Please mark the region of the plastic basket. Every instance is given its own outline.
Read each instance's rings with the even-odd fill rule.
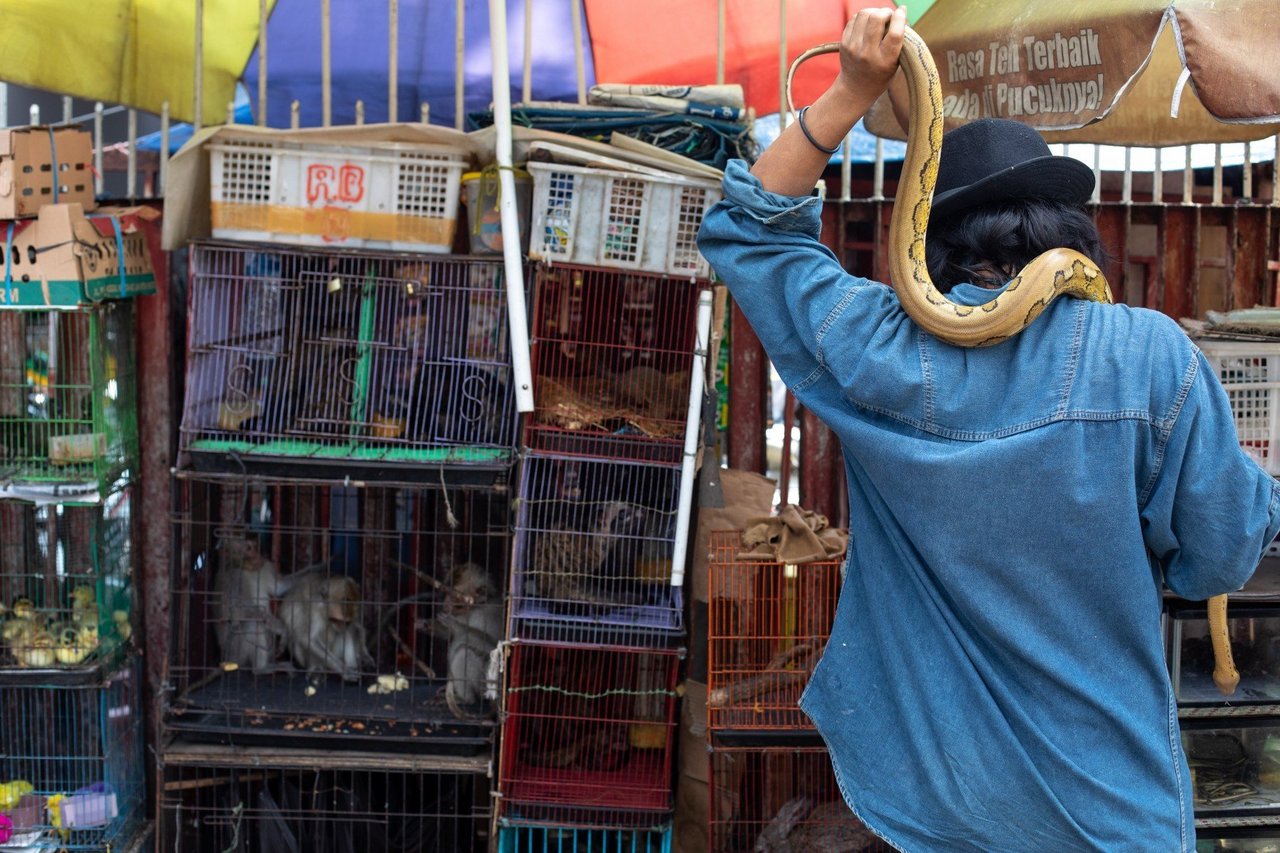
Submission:
[[[1280,397],[1280,343],[1206,340],[1197,340],[1197,344],[1216,373],[1229,398],[1241,447],[1271,474],[1280,474]]]
[[[530,258],[706,278],[710,268],[697,249],[696,237],[706,210],[722,196],[717,182],[673,176],[669,179],[618,171],[560,164],[529,162],[527,168],[535,180],[529,252]]]
[[[276,140],[230,141],[210,144],[212,236],[240,240],[446,253],[452,248],[458,215],[460,178],[468,162],[463,151],[445,146],[386,144],[357,146],[304,143]]]

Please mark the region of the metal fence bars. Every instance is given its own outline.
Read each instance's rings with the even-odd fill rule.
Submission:
[[[166,725],[172,730],[221,743],[290,743],[346,749],[396,748],[406,752],[472,753],[489,749],[498,687],[490,656],[504,635],[502,594],[510,551],[508,496],[492,489],[355,486],[338,482],[272,481],[179,474],[175,536],[178,558],[173,586],[173,639],[168,679],[173,689]]]
[[[711,534],[708,573],[708,726],[713,729],[788,731],[814,728],[798,705],[799,699],[824,649],[833,623],[841,582],[841,561],[819,561],[797,565],[744,557],[740,531],[716,531]]]
[[[0,495],[10,486],[80,486],[80,492],[103,491],[136,463],[138,445],[133,326],[135,309],[130,301],[118,301],[72,310],[0,311]]]
[[[502,821],[499,826],[497,853],[672,853],[672,830],[669,825],[650,829],[612,829],[570,826],[542,825],[527,825]]]
[[[398,754],[334,754],[327,751],[260,749],[250,753],[178,744],[170,744],[161,758],[157,798],[158,851],[306,851],[312,853],[426,853],[433,851],[484,853],[489,850],[490,794],[487,759],[429,760]]]
[[[699,294],[709,283],[652,274],[563,265],[536,266],[531,350],[537,409],[525,422],[523,443],[536,452],[674,464],[680,463],[689,408],[690,366],[697,343],[696,328]]]
[[[683,624],[681,587],[671,585],[679,491],[680,469],[640,464],[529,456],[522,463],[516,515],[511,592],[511,636],[520,638],[625,645],[663,645],[680,639]]]
[[[504,698],[504,721],[499,782],[503,819],[545,825],[616,828],[652,828],[668,821],[673,807],[672,760],[676,729],[676,690],[680,657],[678,652],[596,646],[589,647],[517,642],[510,649]]]
[[[15,500],[0,501],[0,648],[0,677],[25,675],[28,683],[65,683],[96,676],[96,670],[125,648],[133,633],[132,519],[131,488],[126,486],[107,494],[100,504],[38,504]]]
[[[710,853],[789,853],[793,851],[839,850],[854,853],[887,853],[893,849],[865,827],[846,805],[838,789],[827,752],[823,747],[755,747],[723,746],[714,743],[711,751],[710,816]]]
[[[128,665],[91,683],[72,685],[19,683],[0,678],[0,798],[0,813],[7,818],[9,835],[5,848],[29,851],[101,851],[115,848],[136,836],[144,807],[145,791],[142,731],[141,668],[136,657]]]
[[[325,477],[344,467],[369,479],[436,477],[439,466],[503,471],[513,459],[517,418],[512,387],[502,260],[254,246],[205,243],[192,245],[186,398],[181,429],[183,455],[195,468],[237,471],[265,462],[313,463]]]

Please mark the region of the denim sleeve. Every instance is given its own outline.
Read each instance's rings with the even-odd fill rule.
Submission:
[[[789,197],[765,191],[742,160],[731,161],[724,178],[724,199],[706,212],[698,238],[699,249],[729,289],[785,382],[797,392],[818,376],[822,368],[817,348],[838,305],[846,305],[854,290],[870,287],[887,290],[872,282],[847,274],[833,253],[819,242],[821,219],[821,200],[815,196]],[[864,318],[874,326],[875,317]]]
[[[1254,572],[1266,548],[1280,530],[1280,484],[1241,449],[1228,397],[1212,368],[1198,351],[1184,386],[1185,396],[1161,446],[1163,456],[1142,515],[1146,544],[1164,568],[1166,585],[1175,593],[1192,601],[1240,589]]]

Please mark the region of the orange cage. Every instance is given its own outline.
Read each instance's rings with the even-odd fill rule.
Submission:
[[[710,541],[708,643],[708,727],[717,730],[793,730],[814,728],[797,703],[828,638],[837,603],[841,579],[841,560],[820,561],[796,565],[741,557],[741,531],[714,531]]]

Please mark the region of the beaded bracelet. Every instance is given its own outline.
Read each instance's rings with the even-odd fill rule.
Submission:
[[[827,147],[817,142],[805,124],[805,114],[809,107],[808,105],[799,110],[797,120],[801,130],[808,141],[817,149],[829,155],[834,155],[839,149],[839,144],[833,147]]]

